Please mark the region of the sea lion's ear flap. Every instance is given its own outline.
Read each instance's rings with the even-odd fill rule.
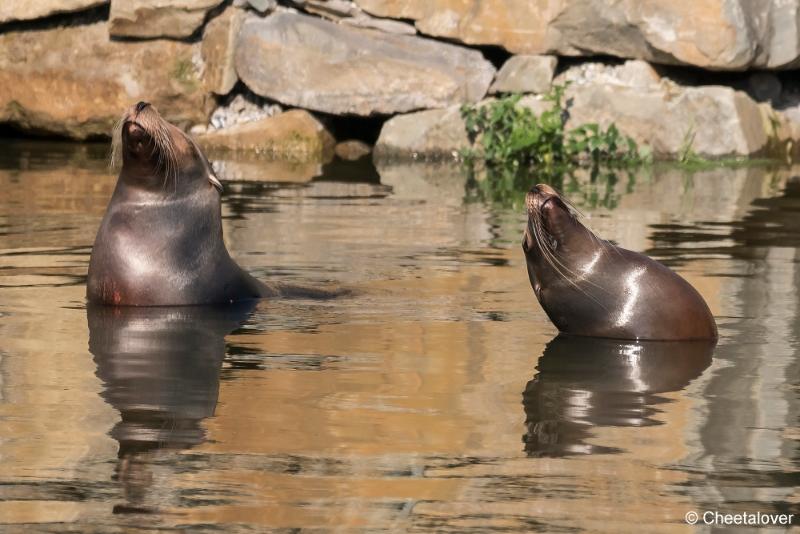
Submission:
[[[220,194],[223,192],[223,185],[213,173],[209,172],[207,176],[210,183],[217,189]]]

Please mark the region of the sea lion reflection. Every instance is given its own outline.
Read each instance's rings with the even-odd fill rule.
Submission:
[[[214,414],[217,403],[221,365],[225,354],[225,336],[239,326],[249,315],[256,303],[252,301],[233,306],[155,307],[113,307],[92,305],[87,308],[89,332],[89,349],[97,366],[96,374],[104,384],[103,398],[120,413],[121,419],[111,430],[110,435],[119,442],[118,464],[116,478],[121,481],[128,500],[127,510],[141,511],[152,483],[148,453],[189,448],[205,441],[206,435],[201,421]]]
[[[523,439],[528,456],[557,456],[621,452],[618,448],[585,443],[593,426],[644,426],[658,424],[656,405],[668,401],[657,394],[683,389],[710,365],[715,342],[701,341],[673,342],[634,342],[574,337],[559,335],[548,343],[537,365],[537,373],[523,391],[526,431]]]

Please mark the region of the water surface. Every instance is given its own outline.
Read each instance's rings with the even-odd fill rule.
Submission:
[[[800,170],[762,168],[718,169],[691,174],[668,168],[649,169],[615,178],[579,176],[562,184],[596,233],[669,264],[694,284],[707,300],[721,329],[719,345],[621,343],[558,337],[532,295],[519,245],[524,214],[502,194],[493,196],[452,164],[326,167],[237,161],[214,162],[226,183],[223,206],[226,243],[238,262],[263,279],[320,284],[337,282],[356,289],[355,296],[332,301],[278,300],[219,311],[200,308],[120,309],[85,307],[85,278],[91,245],[114,183],[104,164],[105,147],[4,142],[0,150],[0,523],[10,530],[108,532],[188,527],[193,531],[261,531],[275,529],[466,532],[509,531],[671,532],[692,530],[683,520],[687,511],[797,513],[800,506],[800,320]]]

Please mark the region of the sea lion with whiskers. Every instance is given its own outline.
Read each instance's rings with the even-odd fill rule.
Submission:
[[[528,220],[523,239],[523,247],[530,281],[537,299],[550,319],[562,333],[605,338],[642,340],[670,340],[717,339],[717,329],[713,316],[700,294],[685,280],[668,268],[648,257],[616,246],[597,237],[579,221],[564,199],[550,185],[538,184],[526,194]]]
[[[87,282],[87,299],[93,303],[139,306],[223,304],[273,296],[324,298],[340,295],[340,291],[262,283],[241,269],[230,256],[224,243],[221,219],[221,184],[203,153],[194,141],[179,129],[162,118],[154,107],[143,101],[127,110],[114,130],[112,142],[112,163],[122,164],[119,177],[92,249]]]

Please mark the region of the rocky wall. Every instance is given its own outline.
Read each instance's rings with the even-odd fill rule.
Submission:
[[[458,109],[463,103],[477,103],[511,92],[524,93],[523,105],[542,106],[539,96],[556,83],[568,82],[569,126],[586,122],[611,123],[662,158],[675,157],[690,139],[694,153],[708,157],[747,156],[797,157],[800,134],[800,85],[795,68],[800,67],[800,0],[695,0],[688,2],[585,0],[513,0],[501,3],[482,0],[43,0],[34,2],[11,0],[0,5],[0,124],[26,134],[61,136],[80,140],[106,136],[125,107],[141,99],[152,103],[170,120],[189,130],[213,150],[244,151],[295,159],[326,159],[337,153],[330,130],[357,117],[373,117],[384,124],[377,138],[347,130],[344,137],[374,143],[377,157],[451,157],[468,143]]]

